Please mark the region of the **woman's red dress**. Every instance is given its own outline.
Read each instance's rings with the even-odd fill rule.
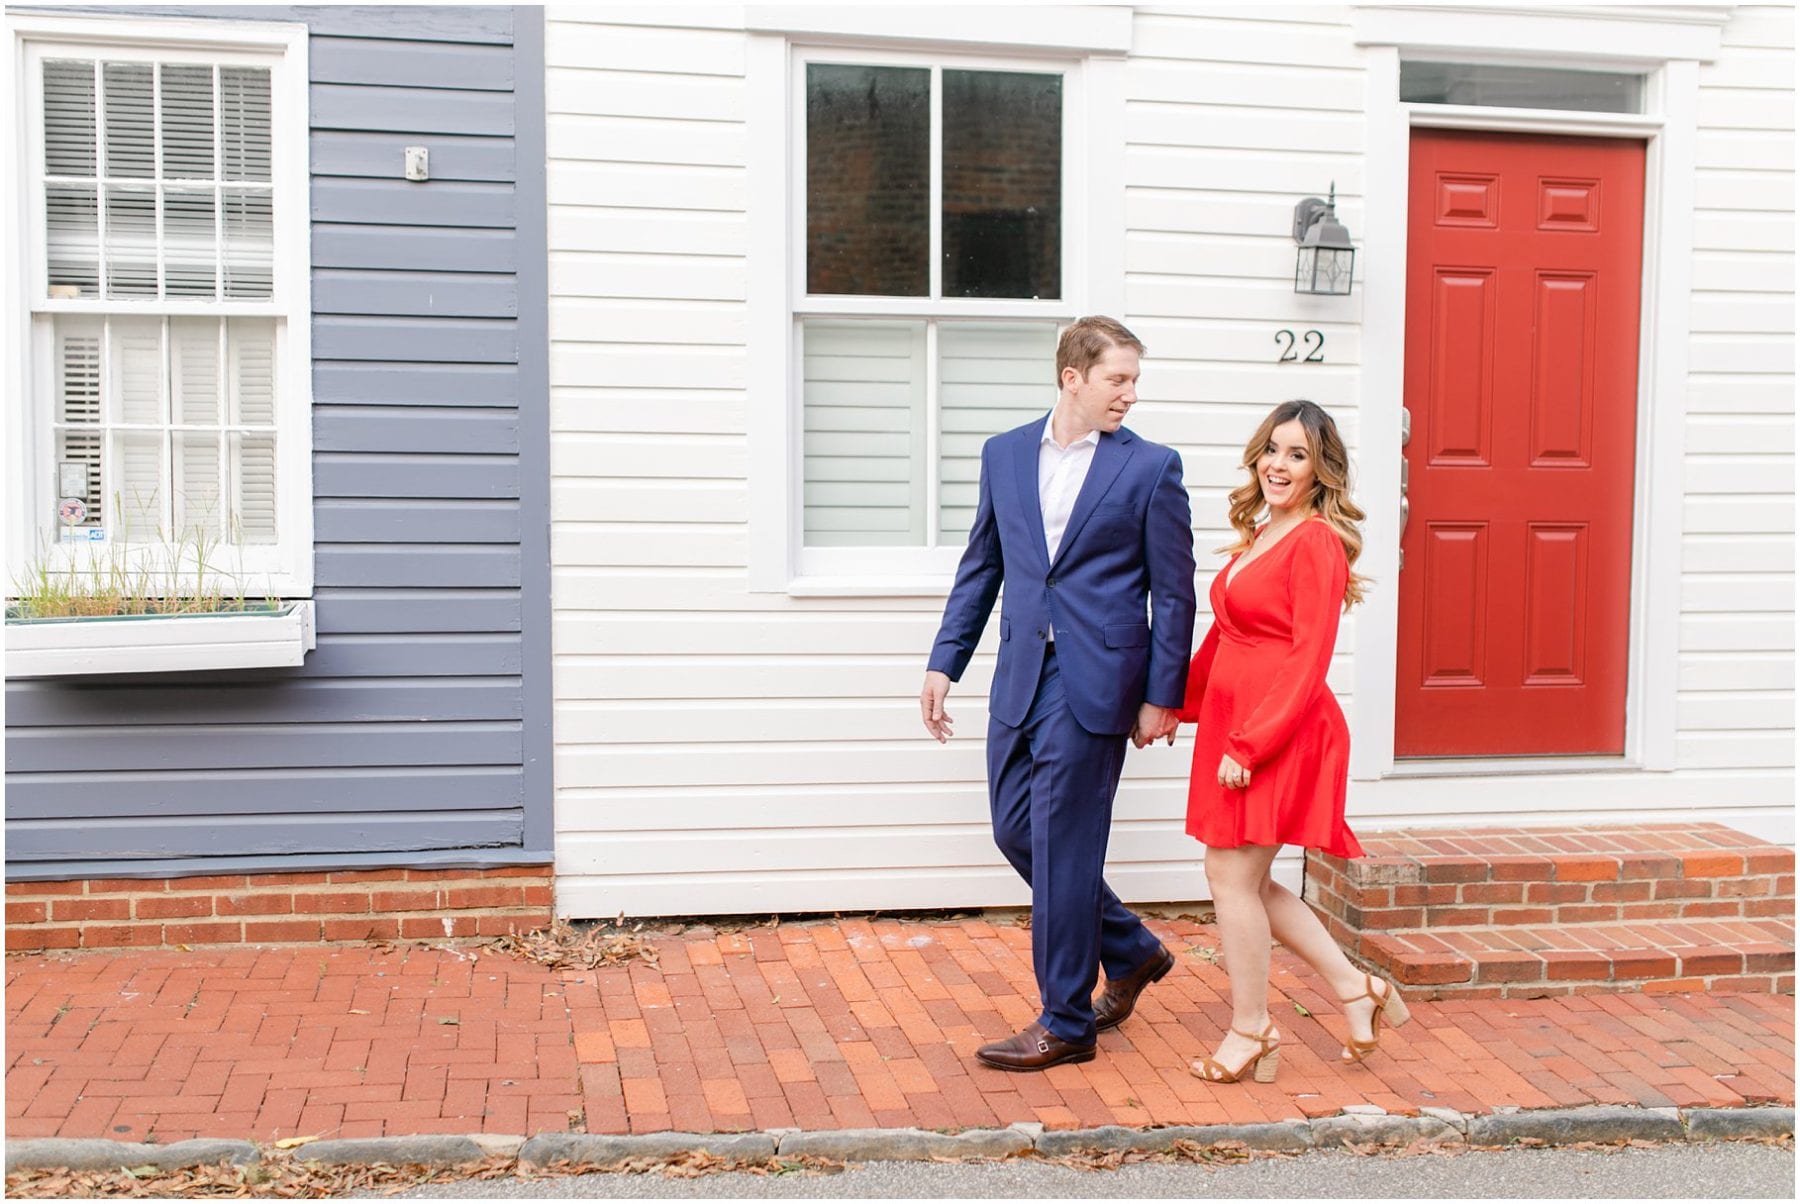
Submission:
[[[1349,569],[1343,546],[1335,531],[1323,520],[1309,518],[1230,578],[1237,555],[1214,577],[1209,594],[1213,623],[1191,665],[1181,721],[1197,723],[1186,831],[1210,847],[1299,845],[1346,857],[1360,857],[1364,851],[1344,821],[1349,741],[1344,715],[1326,683]],[[1248,788],[1231,790],[1218,784],[1216,771],[1225,753],[1252,771]]]

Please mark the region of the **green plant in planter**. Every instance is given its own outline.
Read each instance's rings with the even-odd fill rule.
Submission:
[[[196,526],[173,542],[157,539],[149,554],[127,542],[107,546],[105,554],[91,553],[83,566],[61,567],[47,549],[14,580],[5,615],[10,620],[23,620],[115,616],[262,612],[280,610],[281,601],[269,594],[253,598],[244,587],[240,576],[220,568],[217,555],[224,541]]]

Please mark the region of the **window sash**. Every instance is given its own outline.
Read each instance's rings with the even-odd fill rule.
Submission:
[[[104,15],[7,14],[26,97],[17,117],[14,174],[28,193],[17,212],[19,256],[15,295],[24,299],[9,335],[16,395],[30,402],[8,409],[8,445],[19,449],[8,497],[14,518],[7,528],[9,571],[13,579],[40,565],[53,573],[112,567],[162,569],[158,589],[192,588],[194,571],[170,576],[168,547],[61,544],[53,511],[45,523],[41,497],[56,490],[56,367],[52,320],[61,316],[225,319],[250,316],[273,322],[275,359],[264,408],[268,421],[217,427],[221,459],[230,458],[230,440],[271,438],[253,453],[247,487],[266,490],[274,485],[272,542],[229,547],[224,566],[255,592],[291,598],[310,597],[313,583],[310,277],[308,259],[308,32],[293,22],[136,18],[121,11]],[[190,62],[269,69],[269,180],[254,186],[272,198],[271,296],[255,299],[161,298],[48,299],[44,216],[45,138],[41,64],[45,58],[137,63]],[[172,454],[183,424],[159,427]],[[177,180],[133,181],[144,187],[179,185]],[[214,179],[208,186],[237,185]]]
[[[792,314],[814,316],[850,315],[904,317],[960,316],[1073,319],[1080,311],[1073,302],[1083,260],[1077,229],[1080,224],[1075,181],[1082,163],[1076,116],[1082,105],[1078,71],[1067,61],[953,54],[935,54],[856,49],[795,48],[790,71],[790,219],[789,292]],[[909,67],[930,70],[930,173],[928,183],[928,294],[924,297],[808,293],[807,288],[807,67],[811,64]],[[942,74],[945,69],[1055,75],[1061,78],[1062,112],[1061,167],[1060,298],[944,298],[942,265],[943,117]]]

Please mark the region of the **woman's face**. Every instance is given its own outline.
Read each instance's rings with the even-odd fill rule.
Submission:
[[[1275,427],[1257,462],[1257,472],[1264,497],[1273,511],[1285,511],[1308,503],[1312,495],[1315,477],[1315,466],[1303,424],[1296,418]]]

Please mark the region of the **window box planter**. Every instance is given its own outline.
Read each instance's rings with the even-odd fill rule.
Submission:
[[[210,670],[300,665],[316,644],[313,602],[298,601],[241,610],[198,613],[100,616],[68,618],[19,618],[9,610],[6,621],[6,678]]]

